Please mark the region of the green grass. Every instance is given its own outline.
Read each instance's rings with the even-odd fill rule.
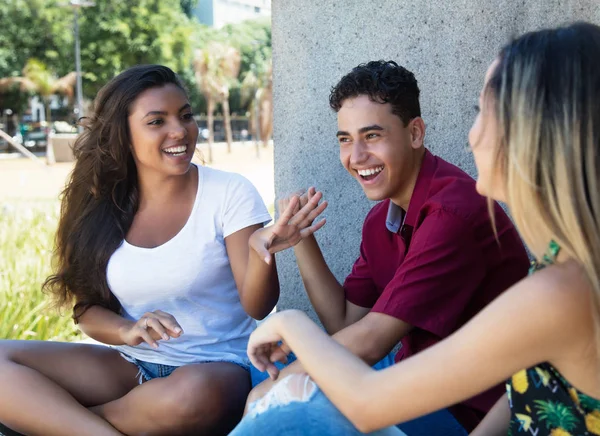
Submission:
[[[0,339],[26,339],[71,341],[82,339],[68,312],[62,316],[54,310],[50,309],[50,300],[41,290],[41,285],[50,273],[53,240],[58,218],[58,204],[54,202],[39,202],[24,204],[0,204]]]

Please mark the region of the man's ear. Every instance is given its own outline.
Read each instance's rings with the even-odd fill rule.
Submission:
[[[424,122],[421,117],[415,117],[410,121],[408,126],[411,136],[411,145],[415,150],[423,146],[426,131],[426,127]]]

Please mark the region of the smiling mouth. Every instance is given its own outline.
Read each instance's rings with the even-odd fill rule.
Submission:
[[[186,145],[182,145],[178,146],[174,146],[161,150],[165,153],[170,156],[176,157],[183,156],[187,153],[188,146]]]
[[[361,170],[357,170],[357,172],[362,180],[369,181],[375,179],[384,168],[384,166],[379,166],[373,168]]]

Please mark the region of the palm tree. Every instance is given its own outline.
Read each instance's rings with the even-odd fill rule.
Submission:
[[[259,115],[260,137],[264,147],[267,147],[269,141],[272,135],[273,127],[273,92],[272,69],[272,64],[270,64],[265,74],[264,85],[258,92]]]
[[[250,108],[250,127],[257,147],[259,139],[263,142],[263,146],[266,147],[272,134],[273,120],[273,113],[272,74],[272,62],[267,62],[262,71],[253,64],[251,69],[245,75],[241,85],[242,97],[242,103],[245,104],[251,99]],[[257,148],[257,157],[259,153]]]
[[[0,79],[0,90],[7,89],[13,86],[18,85],[22,91],[30,92],[38,95],[44,104],[46,113],[46,118],[49,133],[51,123],[51,118],[50,99],[53,94],[62,94],[67,96],[71,102],[74,94],[74,89],[76,81],[76,73],[72,72],[61,78],[56,77],[46,66],[44,63],[33,58],[28,60],[24,68],[22,77],[9,77]],[[48,135],[46,152],[47,164],[55,164],[54,152],[51,141],[50,135]]]
[[[213,41],[203,48],[196,51],[194,62],[195,75],[198,87],[207,101],[207,109],[209,136],[208,140],[209,152],[208,162],[212,162],[212,145],[214,141],[214,113],[217,102],[221,102],[227,143],[227,151],[231,153],[232,137],[229,103],[230,88],[237,78],[239,74],[241,63],[241,57],[239,51],[224,43]]]

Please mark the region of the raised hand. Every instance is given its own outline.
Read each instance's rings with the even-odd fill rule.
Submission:
[[[137,346],[143,342],[147,343],[154,348],[158,348],[157,340],[169,340],[170,337],[177,338],[184,332],[181,327],[174,317],[170,314],[157,309],[155,311],[146,313],[136,322],[124,328],[120,332],[121,339],[124,343],[131,346]]]
[[[256,231],[250,238],[250,247],[256,251],[266,263],[271,263],[271,254],[276,253],[296,245],[303,239],[313,234],[325,224],[325,218],[313,225],[315,218],[327,208],[327,201],[318,204],[322,198],[323,194],[310,187],[307,193],[301,196],[295,195],[279,202],[281,215],[274,225]]]

